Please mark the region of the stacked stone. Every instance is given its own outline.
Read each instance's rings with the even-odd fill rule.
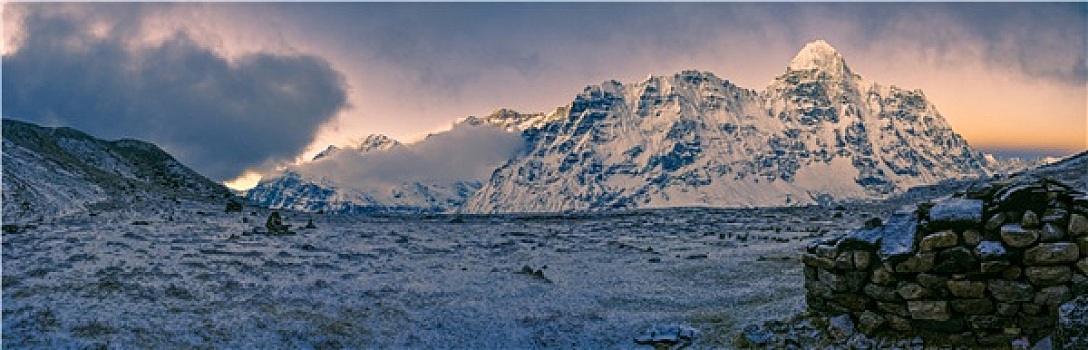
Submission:
[[[937,201],[898,211],[884,225],[874,224],[854,231],[843,237],[811,245],[803,257],[806,285],[806,298],[810,310],[828,315],[850,314],[861,331],[871,335],[881,332],[933,332],[955,345],[1008,346],[1012,340],[1026,336],[1034,340],[1053,332],[1060,304],[1088,291],[1088,196],[1052,180],[1025,177],[993,183]]]

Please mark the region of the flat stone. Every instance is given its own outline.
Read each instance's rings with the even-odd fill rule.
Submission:
[[[1037,228],[1041,223],[1039,216],[1035,212],[1031,210],[1026,210],[1021,219],[1021,226],[1025,228]]]
[[[812,282],[806,281],[805,288],[808,294],[814,296],[822,298],[831,298],[834,294],[834,290],[830,287],[817,280]]]
[[[874,270],[872,274],[871,279],[874,283],[883,285],[887,285],[896,282],[897,280],[896,276],[890,271],[883,267],[881,267]]]
[[[1008,253],[1003,243],[998,241],[982,241],[973,249],[980,259],[985,260],[994,260],[1001,259],[1007,256]]]
[[[977,246],[982,240],[982,235],[978,231],[971,229],[963,231],[962,236],[964,244],[968,246],[973,247]]]
[[[1010,263],[1007,261],[1002,260],[998,261],[986,261],[981,263],[980,268],[980,272],[987,274],[1001,272],[1010,266]]]
[[[1008,322],[1004,318],[993,315],[975,315],[973,316],[968,316],[967,321],[971,328],[976,329],[992,329],[994,330],[1004,328]]]
[[[867,251],[855,251],[853,254],[853,261],[856,269],[864,270],[868,269],[871,262],[871,253]]]
[[[928,235],[928,236],[923,237],[919,245],[920,249],[924,252],[934,251],[940,248],[945,248],[957,245],[959,238],[955,231],[947,230]]]
[[[830,270],[834,268],[835,264],[834,260],[827,258],[822,257],[812,254],[807,253],[802,255],[802,262],[806,265],[826,270]]]
[[[1066,236],[1064,230],[1059,226],[1053,223],[1045,223],[1041,231],[1040,238],[1040,242],[1055,242],[1063,240]]]
[[[1088,274],[1088,255],[1085,255],[1085,258],[1080,259],[1076,265],[1077,269],[1083,274]]]
[[[1024,228],[1018,224],[1006,224],[1001,227],[1000,232],[1002,239],[1009,247],[1020,248],[1028,246],[1036,242],[1040,235],[1038,231],[1034,230],[1029,230]]]
[[[1034,298],[1034,303],[1042,305],[1059,305],[1073,298],[1073,295],[1069,287],[1065,285],[1061,285],[1057,286],[1053,286],[1044,288],[1037,292]]]
[[[943,276],[927,273],[921,273],[916,276],[915,280],[921,285],[926,288],[931,290],[935,290],[944,289],[948,278]]]
[[[948,280],[946,285],[952,295],[961,298],[983,298],[986,287],[986,283],[981,281],[968,281]]]
[[[1003,316],[1012,316],[1016,314],[1019,310],[1019,303],[997,303],[996,310],[996,314]]]
[[[841,239],[838,245],[840,249],[848,250],[859,249],[873,249],[879,244],[884,232],[883,227],[877,227],[873,228],[861,228],[853,230]]]
[[[845,276],[836,274],[826,270],[819,270],[818,275],[819,281],[828,287],[835,292],[847,292],[849,289]]]
[[[1065,209],[1057,208],[1048,208],[1044,213],[1041,219],[1042,222],[1047,223],[1056,223],[1065,222],[1068,213]]]
[[[897,315],[904,317],[909,317],[909,312],[907,311],[905,303],[899,302],[888,302],[876,301],[876,308],[877,310],[886,314]]]
[[[924,287],[918,284],[914,283],[902,283],[897,290],[897,293],[903,298],[907,300],[916,300],[921,299],[929,295],[929,291]]]
[[[868,284],[863,288],[863,292],[868,296],[878,301],[891,302],[901,301],[901,299],[894,288],[872,284]]]
[[[850,311],[861,311],[867,309],[871,299],[861,294],[847,293],[843,294],[838,294],[832,297],[833,302]]]
[[[914,253],[917,232],[917,216],[913,213],[897,212],[890,217],[887,223],[882,229],[882,237],[880,240],[880,248],[878,255],[882,262],[904,259]]]
[[[888,322],[886,318],[877,313],[867,310],[858,316],[858,328],[864,333],[871,334],[877,331]]]
[[[929,211],[929,218],[931,223],[944,223],[974,225],[980,224],[982,219],[983,201],[978,199],[956,198],[947,198],[936,203]]]
[[[1062,243],[1042,243],[1025,251],[1023,260],[1025,264],[1034,265],[1045,265],[1056,264],[1073,263],[1077,261],[1080,255],[1078,246],[1072,243],[1060,242]]]
[[[929,271],[933,268],[936,258],[936,254],[930,253],[919,253],[919,254],[911,256],[896,266],[896,272],[901,273],[916,273]]]
[[[1030,285],[1026,283],[1017,282],[1005,280],[993,280],[988,283],[988,289],[993,298],[999,301],[1012,302],[1023,302],[1030,301],[1034,294],[1034,288]]]
[[[904,332],[909,332],[913,330],[913,326],[910,320],[904,316],[890,315],[886,315],[889,325],[889,327],[897,331]]]
[[[952,310],[963,314],[972,315],[982,315],[991,314],[994,310],[993,302],[987,298],[981,298],[979,299],[958,299],[949,301]]]
[[[1059,265],[1057,266],[1030,266],[1026,268],[1024,272],[1029,281],[1036,286],[1052,286],[1069,282],[1072,277],[1072,270],[1069,266]]]
[[[950,319],[948,304],[946,301],[908,301],[907,306],[912,319],[919,320],[945,321]]]
[[[1083,236],[1088,235],[1088,220],[1085,216],[1080,214],[1075,213],[1070,215],[1069,224],[1067,232],[1073,236]]]

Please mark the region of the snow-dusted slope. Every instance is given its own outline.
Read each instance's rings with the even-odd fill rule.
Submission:
[[[19,121],[3,119],[3,216],[6,223],[65,215],[99,207],[138,205],[147,201],[185,199],[221,201],[231,196],[230,191],[191,170],[157,147],[149,143],[133,140],[104,141],[69,128],[47,128]]]
[[[687,71],[670,76],[656,76],[631,85],[612,81],[588,87],[546,124],[526,130],[527,151],[499,168],[462,210],[466,212],[544,212],[617,208],[689,206],[770,206],[812,203],[823,198],[878,198],[918,185],[953,178],[983,176],[989,174],[981,157],[949,125],[922,93],[871,83],[851,71],[840,55],[824,41],[809,43],[791,62],[785,74],[776,78],[764,92],[740,88],[707,72]]]

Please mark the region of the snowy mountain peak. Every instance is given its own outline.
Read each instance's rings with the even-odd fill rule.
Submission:
[[[369,151],[386,149],[401,145],[399,141],[382,134],[370,134],[356,147],[361,152],[369,152]]]
[[[834,72],[838,72],[849,73],[849,69],[846,64],[842,56],[829,44],[823,40],[816,40],[805,45],[798,54],[794,57],[789,66],[789,71],[820,70]]]

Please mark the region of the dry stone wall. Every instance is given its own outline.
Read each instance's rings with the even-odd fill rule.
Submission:
[[[872,335],[882,333],[936,334],[950,344],[983,347],[1007,346],[1015,339],[1027,338],[1033,342],[1054,332],[1058,322],[1059,308],[1074,298],[1088,293],[1088,197],[1059,182],[1031,177],[1019,177],[994,182],[939,200],[903,209],[890,216],[886,222],[873,222],[844,236],[811,245],[803,257],[807,303],[810,310],[827,315],[849,314],[862,332]],[[1056,343],[1075,341],[1055,338]]]

